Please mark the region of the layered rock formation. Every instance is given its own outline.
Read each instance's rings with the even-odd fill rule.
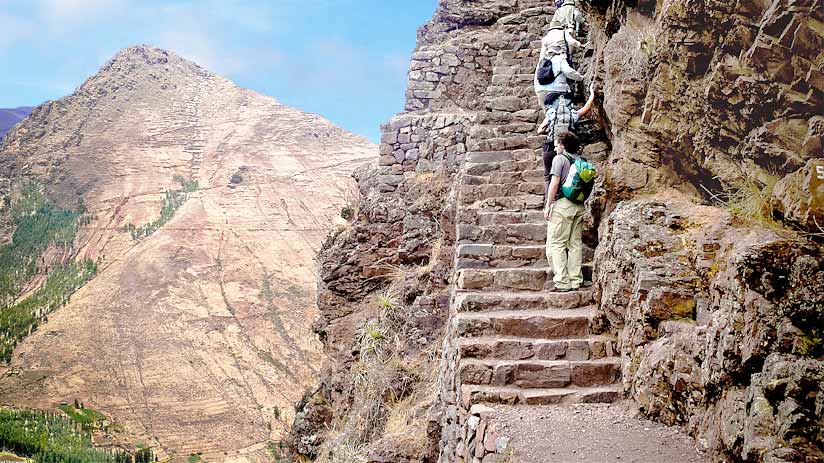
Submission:
[[[699,1],[684,4],[639,2],[633,9],[592,7],[590,14],[607,33],[596,38],[596,60],[605,72],[605,112],[614,148],[608,159],[604,196],[597,206],[613,212],[601,224],[601,243],[596,255],[597,295],[607,328],[621,337],[625,390],[649,415],[668,423],[684,423],[707,447],[741,461],[819,461],[824,459],[820,339],[824,260],[816,237],[824,197],[817,176],[822,156],[821,108],[824,103],[822,80],[822,3],[785,1],[720,3]],[[625,199],[656,192],[658,196],[621,203]],[[633,44],[643,56],[632,62]],[[670,187],[679,189],[684,195],[664,192]]]
[[[56,207],[86,211],[71,244],[43,254],[31,286],[35,287],[54,266],[71,259],[97,262],[98,274],[18,346],[0,381],[0,396],[4,404],[47,408],[76,398],[122,423],[133,437],[155,447],[157,454],[183,457],[201,451],[206,459],[267,459],[266,443],[284,431],[281,421],[290,420],[292,407],[321,368],[322,354],[310,327],[315,315],[313,258],[323,238],[338,220],[339,209],[351,198],[350,171],[377,151],[377,147],[317,116],[286,107],[271,98],[243,89],[172,53],[142,45],[123,50],[70,96],[35,108],[30,118],[9,133],[0,147],[1,190],[7,205],[16,203],[22,184],[35,184]],[[4,231],[11,233],[10,218],[4,214]]]
[[[587,241],[595,250],[593,274],[597,315],[589,328],[604,335],[587,343],[553,342],[550,333],[567,337],[573,333],[558,328],[586,311],[584,307],[551,320],[557,304],[569,310],[589,300],[523,298],[523,292],[551,289],[541,247],[539,154],[542,138],[533,134],[540,117],[531,87],[539,39],[546,31],[554,8],[538,0],[442,0],[432,20],[421,28],[410,68],[406,110],[385,127],[379,166],[359,177],[365,196],[351,228],[338,236],[323,255],[319,298],[327,347],[338,359],[322,387],[302,404],[297,439],[311,455],[326,436],[328,449],[365,444],[370,461],[435,461],[431,448],[391,446],[392,413],[379,416],[370,435],[320,432],[322,422],[344,428],[361,417],[358,391],[344,385],[364,371],[363,337],[380,311],[368,294],[382,288],[383,263],[409,271],[427,261],[427,249],[441,249],[438,270],[449,278],[421,285],[415,278],[402,278],[405,307],[432,307],[430,323],[423,327],[423,346],[397,352],[404,359],[414,358],[435,336],[446,333],[438,382],[439,399],[426,426],[409,427],[408,432],[440,436],[441,461],[495,461],[505,449],[485,411],[474,402],[542,403],[581,398],[561,391],[521,391],[539,384],[586,388],[574,362],[619,355],[623,395],[637,402],[645,414],[670,424],[684,424],[702,445],[733,461],[822,461],[822,292],[822,136],[822,4],[815,0],[649,2],[586,2],[589,47],[575,62],[603,91],[593,124],[578,124],[588,158],[597,162],[601,181],[588,205]],[[440,215],[408,206],[418,198],[410,186],[435,166],[451,183]],[[468,301],[461,291],[489,289],[492,296]],[[378,401],[394,411],[392,398]]]

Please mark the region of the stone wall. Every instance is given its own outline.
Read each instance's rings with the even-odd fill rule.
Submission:
[[[456,446],[455,451],[456,460],[489,463],[497,463],[507,461],[511,451],[509,446],[510,438],[498,435],[495,423],[492,417],[494,410],[481,404],[476,404],[471,407],[462,418],[464,422],[459,439],[460,444]]]
[[[471,121],[471,116],[466,114],[418,113],[403,113],[393,117],[391,121],[380,128],[382,132],[379,165],[385,167],[390,167],[385,175],[403,175],[407,173],[422,173],[438,171],[444,169],[454,174],[463,159],[466,150],[467,128]],[[390,187],[398,185],[393,181],[401,178],[387,178],[384,184]],[[391,191],[387,186],[386,191]]]

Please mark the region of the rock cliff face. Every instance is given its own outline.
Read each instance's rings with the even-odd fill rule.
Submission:
[[[594,299],[597,310],[590,328],[604,335],[597,343],[554,352],[564,360],[610,358],[613,340],[619,354],[623,395],[637,402],[643,412],[664,422],[684,424],[701,444],[734,461],[823,461],[822,292],[824,262],[821,247],[824,166],[822,148],[824,7],[816,0],[650,2],[592,0],[581,5],[588,17],[588,48],[576,58],[580,69],[603,90],[593,121],[579,124],[586,156],[598,164],[601,182],[587,206],[587,244],[594,248]],[[503,446],[482,408],[470,408],[474,400],[535,403],[567,400],[538,393],[471,393],[511,381],[527,386],[522,370],[529,368],[529,381],[549,381],[541,372],[550,362],[519,360],[509,365],[500,358],[544,359],[534,345],[507,345],[500,339],[470,354],[500,359],[492,372],[458,367],[466,352],[467,323],[485,321],[483,333],[517,329],[511,311],[582,304],[586,297],[513,303],[504,297],[475,302],[456,295],[462,290],[491,288],[497,292],[541,291],[548,278],[542,253],[540,138],[534,134],[539,115],[531,84],[538,46],[554,11],[549,2],[534,0],[441,0],[432,20],[421,28],[410,66],[406,110],[384,128],[379,166],[357,176],[364,196],[350,228],[336,236],[323,254],[319,297],[325,346],[337,359],[321,388],[301,404],[296,439],[310,455],[326,437],[326,450],[365,444],[370,461],[435,461],[432,448],[385,444],[397,430],[394,399],[379,400],[386,412],[372,421],[374,433],[355,437],[344,429],[362,417],[359,392],[344,385],[369,367],[363,339],[382,312],[369,294],[387,287],[393,277],[402,283],[403,305],[429,321],[409,318],[423,336],[419,347],[393,351],[406,360],[431,347],[443,349],[438,381],[439,401],[432,406],[428,426],[409,427],[408,435],[440,436],[441,461],[494,461]],[[444,206],[423,213],[412,206],[421,193],[411,187],[434,169],[449,184],[435,196]],[[433,262],[432,248],[438,250],[437,278],[420,285],[415,267]],[[483,304],[507,310],[498,321],[460,312],[483,310]],[[549,327],[543,313],[528,319],[531,328]],[[318,431],[321,423],[334,423],[343,431],[326,435]],[[421,413],[404,415],[409,423],[421,421]],[[437,347],[431,340],[443,333],[446,341]],[[417,391],[428,379],[416,376]],[[584,378],[572,371],[572,382]]]
[[[824,10],[820,2],[697,2],[640,2],[632,8],[604,8],[594,3],[590,13],[606,33],[596,38],[596,63],[604,70],[605,112],[614,148],[608,159],[603,206],[611,215],[601,223],[601,241],[596,256],[596,296],[607,327],[621,338],[625,392],[648,414],[668,423],[685,423],[704,445],[739,461],[820,461],[824,458],[820,336],[824,260],[816,237],[824,197],[817,174],[823,167],[821,112],[824,96],[821,78]],[[639,46],[640,61],[633,61],[631,45]],[[683,194],[665,193],[666,188],[678,188]],[[650,199],[631,198],[659,191]]]
[[[266,460],[266,443],[284,431],[275,411],[282,411],[281,420],[291,419],[292,405],[315,379],[323,361],[320,346],[310,327],[315,315],[313,257],[349,195],[350,171],[377,151],[377,147],[317,116],[286,107],[271,98],[241,88],[172,53],[142,45],[122,51],[70,96],[35,108],[30,118],[12,130],[0,146],[0,192],[4,197],[3,232],[11,234],[20,219],[10,212],[21,206],[24,191],[42,191],[50,208],[82,212],[69,243],[50,242],[40,255],[28,256],[37,270],[15,298],[30,294],[61,266],[71,261],[96,263],[97,275],[86,285],[18,345],[0,380],[0,396],[4,404],[47,408],[75,398],[123,423],[130,434],[164,454],[183,458],[200,451],[207,460]]]

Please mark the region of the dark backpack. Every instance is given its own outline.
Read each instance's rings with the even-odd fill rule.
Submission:
[[[543,85],[547,85],[552,83],[556,79],[557,75],[553,70],[551,59],[544,59],[537,71],[537,79],[539,84]]]

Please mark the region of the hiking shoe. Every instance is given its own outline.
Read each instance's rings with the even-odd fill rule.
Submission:
[[[573,291],[576,288],[559,288],[557,287],[553,289],[553,292],[557,292],[564,293]]]

